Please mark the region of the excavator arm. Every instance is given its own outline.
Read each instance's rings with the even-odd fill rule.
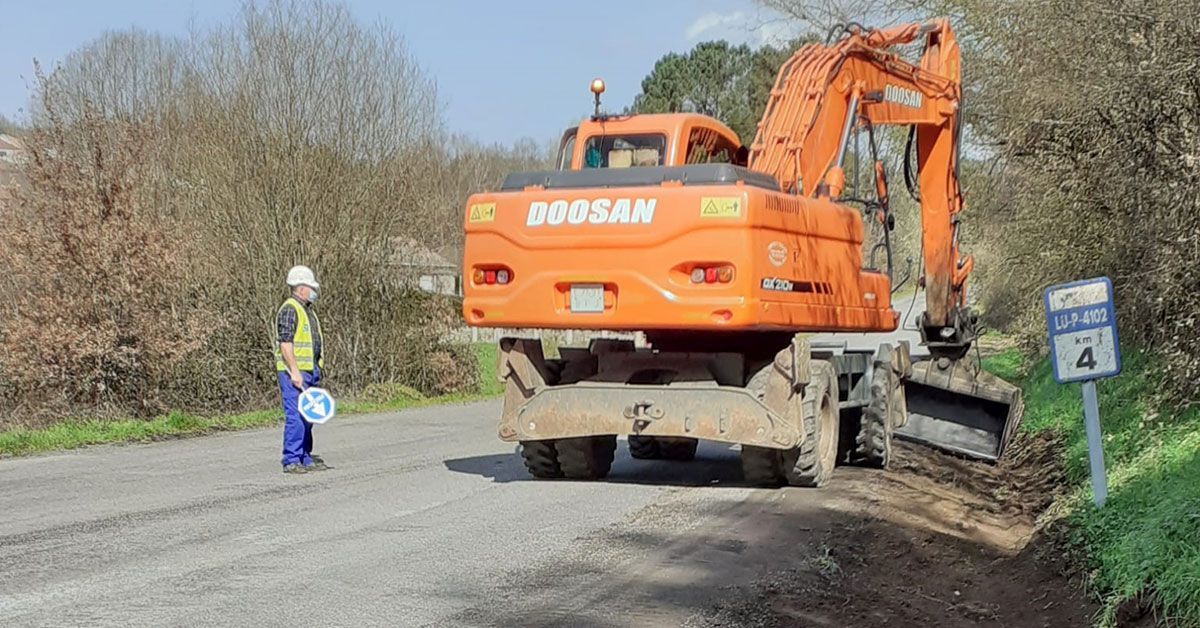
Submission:
[[[976,340],[976,318],[966,304],[966,283],[974,261],[959,252],[959,215],[964,205],[958,177],[962,96],[959,48],[947,21],[939,20],[882,30],[866,30],[857,26],[846,27],[843,37],[829,45],[812,44],[799,49],[781,68],[750,151],[749,168],[775,176],[784,192],[839,201],[846,183],[842,168],[850,135],[857,126],[910,125],[910,143],[915,139],[917,160],[916,191],[920,206],[926,310],[919,320],[922,341],[934,359],[917,362],[905,386],[909,419],[896,431],[899,435],[956,452],[988,459],[998,458],[1024,413],[1020,390],[962,360]],[[923,40],[923,49],[918,65],[901,59],[895,48]],[[877,198],[886,215],[888,195],[881,162],[876,161]],[[909,157],[906,147],[905,161],[907,181]]]
[[[837,201],[844,189],[843,163],[850,134],[857,125],[906,125],[915,130],[921,217],[926,310],[920,322],[923,340],[934,356],[963,357],[975,338],[975,318],[966,307],[966,282],[974,261],[960,254],[958,242],[958,215],[964,206],[958,178],[958,158],[961,111],[960,55],[958,45],[947,21],[937,20],[882,30],[865,30],[854,25],[846,29],[844,37],[829,45],[812,44],[799,49],[781,68],[750,151],[750,168],[774,176],[784,191],[811,197],[822,196]],[[923,39],[924,49],[918,66],[902,59],[894,48]],[[880,200],[887,201],[882,175],[878,179]]]

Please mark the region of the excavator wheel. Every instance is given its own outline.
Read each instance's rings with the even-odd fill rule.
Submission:
[[[615,457],[616,435],[605,435],[560,439],[556,441],[554,446],[558,454],[558,462],[563,476],[570,479],[601,479],[608,475]]]
[[[767,487],[776,487],[785,483],[787,478],[783,472],[781,450],[743,445],[741,449],[741,458],[744,481],[749,484]]]
[[[630,435],[629,440],[629,449],[632,457],[639,459],[660,459],[680,461],[689,461],[694,459],[698,445],[698,440],[689,438],[657,437]]]
[[[799,401],[802,405],[802,413],[805,438],[800,447],[780,452],[783,470],[790,484],[805,487],[820,487],[826,484],[832,476],[838,453],[839,419],[837,377],[833,365],[825,361],[814,360],[811,364],[812,381],[805,387],[804,394]]]
[[[666,460],[683,461],[689,461],[695,458],[698,445],[698,440],[693,438],[676,438],[656,438],[661,457]]]
[[[536,441],[521,441],[521,452],[526,468],[536,479],[555,479],[563,477],[563,471],[559,463],[557,449],[553,440],[540,440]]]
[[[741,445],[741,461],[744,481],[752,485],[768,487],[776,487],[786,483],[786,476],[783,471],[781,453],[778,449]],[[767,363],[754,372],[746,384],[747,391],[754,395],[761,401],[765,399],[768,383],[771,377],[776,376],[773,364]]]
[[[839,414],[837,402],[838,395],[836,372],[831,363],[813,360],[811,364],[811,379],[800,396],[794,396],[791,403],[797,404],[805,438],[799,447],[789,450],[781,450],[743,445],[741,455],[744,479],[747,483],[763,486],[778,486],[784,484],[809,487],[823,486],[830,478],[838,458]],[[747,385],[748,389],[761,396],[765,392],[767,379],[771,375],[772,367],[768,365],[754,375]]]
[[[902,423],[897,417],[897,412],[903,412],[903,390],[900,381],[889,364],[878,361],[873,368],[868,405],[862,408],[857,432],[849,458],[852,464],[876,468],[886,468],[890,463],[892,452],[893,429]]]
[[[630,435],[628,438],[628,444],[630,455],[636,459],[657,459],[661,457],[661,453],[659,449],[657,440],[653,437],[647,436]]]

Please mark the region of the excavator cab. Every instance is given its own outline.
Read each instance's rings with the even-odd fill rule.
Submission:
[[[596,111],[590,118],[567,130],[561,138],[557,164],[558,170],[614,169],[680,166],[710,163],[734,163],[745,167],[747,151],[733,130],[711,117],[689,113],[665,114],[601,114],[598,101],[605,88],[602,80],[596,79],[591,88],[596,97]]]

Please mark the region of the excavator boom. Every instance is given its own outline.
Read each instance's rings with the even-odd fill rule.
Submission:
[[[842,166],[852,128],[907,125],[917,153],[916,189],[910,190],[920,205],[922,265],[926,308],[918,320],[922,341],[934,360],[917,362],[907,388],[911,422],[899,432],[917,440],[976,457],[997,458],[1022,415],[1020,390],[962,362],[976,339],[976,315],[967,307],[966,288],[974,260],[960,252],[958,233],[964,203],[959,180],[962,88],[959,47],[947,20],[938,20],[881,30],[846,27],[843,37],[831,45],[810,44],[797,51],[781,68],[750,151],[750,168],[772,175],[784,189],[800,196],[840,198],[845,184]],[[924,45],[919,64],[908,63],[895,52],[895,47],[923,40]],[[876,193],[884,214],[889,212],[885,178],[879,175]]]
[[[773,175],[785,190],[807,197],[840,197],[843,185],[842,166],[851,129],[856,126],[906,125],[915,128],[920,196],[926,311],[922,327],[932,334],[924,340],[935,353],[960,351],[975,339],[969,320],[963,317],[967,278],[974,261],[960,256],[957,234],[959,213],[964,206],[958,179],[958,142],[961,95],[959,49],[946,20],[877,31],[849,28],[845,37],[832,45],[811,44],[798,50],[781,68],[750,152],[750,168]],[[925,46],[920,65],[910,64],[891,49],[924,37]]]

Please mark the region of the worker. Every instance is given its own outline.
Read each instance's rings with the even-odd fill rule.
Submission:
[[[285,279],[291,294],[279,309],[277,316],[276,369],[285,420],[283,434],[282,464],[284,473],[299,474],[328,468],[321,458],[312,454],[313,445],[312,426],[300,416],[298,405],[299,394],[305,389],[317,385],[321,377],[322,357],[322,338],[320,325],[312,306],[317,298],[319,285],[312,270],[306,266],[298,265],[290,269]]]

